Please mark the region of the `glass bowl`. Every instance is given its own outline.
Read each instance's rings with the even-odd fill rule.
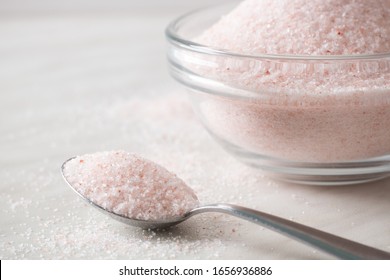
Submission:
[[[222,15],[227,14],[238,2],[230,1],[229,3],[191,12],[173,21],[165,31],[169,43],[168,56],[171,75],[189,90],[194,109],[207,131],[229,152],[246,164],[260,168],[281,179],[301,183],[321,185],[338,185],[360,183],[384,178],[390,174],[390,53],[385,54],[342,56],[303,56],[235,53],[222,48],[214,48],[196,43],[197,36],[218,21]]]

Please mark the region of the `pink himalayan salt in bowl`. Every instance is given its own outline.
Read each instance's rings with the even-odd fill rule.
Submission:
[[[169,44],[168,57],[171,73],[174,78],[189,89],[194,108],[206,129],[224,148],[245,163],[262,169],[284,180],[311,184],[336,185],[357,183],[380,179],[390,174],[390,0],[367,1],[333,0],[321,1],[285,0],[247,0],[238,5],[238,1],[230,1],[226,4],[196,11],[183,16],[171,23],[166,32]]]
[[[66,162],[63,168],[63,174],[66,180],[73,189],[84,198],[96,205],[109,212],[136,220],[157,221],[165,221],[185,216],[183,215],[198,206],[199,202],[197,197],[193,190],[189,187],[179,178],[161,166],[137,155],[128,153],[123,151],[114,151],[110,152],[100,152],[76,157]]]

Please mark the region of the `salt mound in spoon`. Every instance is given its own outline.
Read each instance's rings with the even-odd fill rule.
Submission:
[[[182,180],[161,166],[139,156],[122,151],[114,151],[110,152],[102,152],[75,157],[64,165],[63,174],[71,186],[82,195],[94,203],[111,212],[134,219],[145,220],[165,220],[183,216],[187,212],[199,205],[199,201],[193,190],[186,185]]]

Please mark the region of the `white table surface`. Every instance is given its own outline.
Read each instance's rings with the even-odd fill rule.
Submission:
[[[280,235],[250,223],[220,214],[202,214],[168,231],[158,233],[130,227],[110,219],[86,205],[65,185],[60,174],[60,164],[70,156],[99,151],[121,149],[138,153],[163,165],[180,176],[196,190],[202,202],[228,202],[250,207],[306,224],[357,241],[386,250],[390,250],[390,180],[361,185],[338,187],[301,186],[273,181],[260,171],[244,166],[222,150],[201,127],[193,115],[183,89],[169,77],[166,67],[164,29],[168,22],[185,10],[182,6],[176,9],[129,9],[122,11],[95,11],[18,14],[5,12],[0,18],[0,172],[0,259],[328,259],[332,257]]]

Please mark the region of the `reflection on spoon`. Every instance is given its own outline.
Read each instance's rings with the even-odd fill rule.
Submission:
[[[275,216],[251,209],[229,204],[215,204],[199,206],[199,202],[194,192],[179,178],[161,166],[135,155],[120,151],[104,152],[71,158],[62,164],[62,173],[65,180],[73,190],[91,205],[113,218],[128,225],[149,229],[166,228],[180,223],[197,214],[208,212],[218,212],[228,214],[260,225],[312,246],[339,258],[346,259],[390,259],[390,253],[383,251],[312,228]]]

